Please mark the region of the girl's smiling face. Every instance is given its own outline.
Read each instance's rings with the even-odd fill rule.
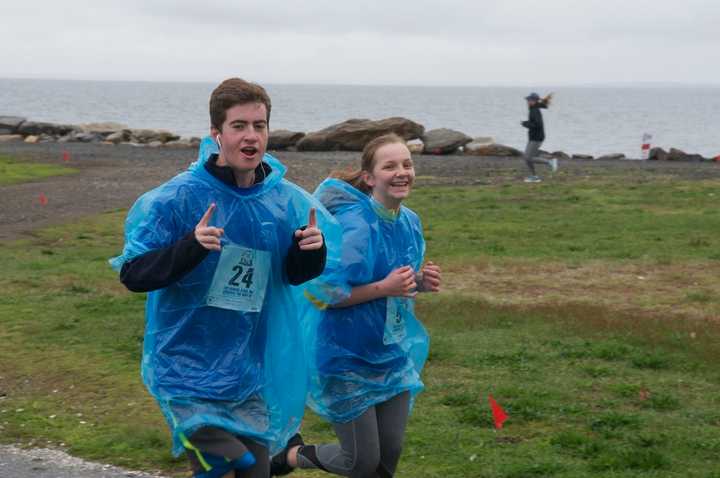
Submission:
[[[372,171],[363,173],[366,184],[372,189],[372,197],[389,209],[395,210],[399,208],[402,201],[409,196],[415,177],[415,173],[411,155],[406,145],[399,143],[389,143],[380,147],[375,153]]]

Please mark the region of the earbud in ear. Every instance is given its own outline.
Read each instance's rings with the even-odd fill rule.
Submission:
[[[220,135],[219,134],[215,136],[217,137],[215,138],[219,148],[221,148],[222,147],[220,139]]]

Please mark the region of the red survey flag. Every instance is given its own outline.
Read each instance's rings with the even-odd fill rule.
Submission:
[[[509,418],[505,411],[501,407],[493,398],[490,394],[489,396],[489,402],[491,407],[496,429],[500,429],[503,427],[503,423]]]
[[[67,151],[63,151],[63,161],[68,162],[70,159],[70,153]]]
[[[40,193],[39,198],[39,200],[40,204],[44,206],[48,204],[48,199],[45,195],[44,193]]]

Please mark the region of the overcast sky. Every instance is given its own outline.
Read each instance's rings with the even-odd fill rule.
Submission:
[[[215,81],[232,75],[256,81],[274,83],[394,84],[411,85],[564,85],[608,83],[665,82],[720,84],[720,1],[716,0],[509,0],[366,0],[362,2],[339,0],[277,0],[255,1],[231,0],[65,0],[4,1],[0,14],[0,77],[129,80]]]

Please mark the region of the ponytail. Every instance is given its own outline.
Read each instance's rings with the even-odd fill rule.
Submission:
[[[546,106],[547,107],[549,107],[552,101],[554,93],[550,93],[544,97],[540,100],[542,104]]]
[[[349,169],[344,170],[335,170],[330,173],[329,177],[343,180],[362,192],[369,195],[371,191],[371,189],[364,180],[363,175],[363,170],[359,169],[355,170]]]

